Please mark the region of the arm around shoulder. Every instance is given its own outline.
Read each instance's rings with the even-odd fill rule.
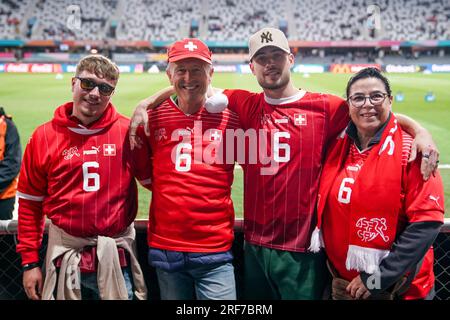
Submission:
[[[402,129],[409,133],[414,139],[409,160],[410,163],[415,160],[419,151],[422,155],[421,172],[425,181],[429,179],[430,176],[436,172],[439,161],[439,151],[428,130],[423,127],[415,120],[403,114],[395,114]]]

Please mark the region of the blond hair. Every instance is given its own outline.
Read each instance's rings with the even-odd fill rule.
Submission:
[[[119,70],[116,64],[106,57],[96,54],[94,55],[89,55],[82,58],[77,65],[76,70],[76,76],[79,76],[83,71],[87,71],[94,74],[100,78],[105,78],[109,80],[117,81],[119,77]]]

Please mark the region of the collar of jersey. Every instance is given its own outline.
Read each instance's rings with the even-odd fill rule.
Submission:
[[[60,106],[55,110],[54,117],[52,121],[57,125],[67,127],[71,131],[83,135],[90,135],[95,134],[108,127],[114,124],[117,119],[119,118],[114,106],[110,103],[101,117],[89,125],[88,126],[82,125],[77,118],[71,116],[73,107],[73,102],[69,102]]]
[[[99,132],[105,128],[93,129],[89,129],[80,124],[77,126],[79,126],[78,128],[74,127],[68,127],[69,130],[78,134],[85,135],[90,135],[95,134]]]
[[[298,93],[292,96],[283,98],[276,99],[268,97],[264,92],[264,96],[265,100],[268,104],[275,105],[282,105],[292,103],[297,101],[303,98],[306,93],[306,91],[304,90],[300,90]]]
[[[178,102],[178,98],[176,94],[172,94],[174,95],[170,96],[170,99],[169,99],[177,111],[178,111],[184,115],[189,117],[197,114],[201,113],[201,112],[204,107],[203,105],[199,110],[192,114],[186,113],[179,107]]]

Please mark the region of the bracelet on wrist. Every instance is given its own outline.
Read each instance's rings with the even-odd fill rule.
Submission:
[[[39,265],[36,261],[35,263],[31,263],[23,265],[22,268],[23,271],[27,271],[33,269],[40,266]]]

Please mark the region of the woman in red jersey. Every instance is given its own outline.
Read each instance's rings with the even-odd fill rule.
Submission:
[[[412,138],[400,128],[394,115],[391,111],[392,103],[391,87],[388,81],[376,68],[365,68],[351,78],[347,86],[347,95],[351,120],[345,131],[338,137],[328,152],[320,183],[318,205],[318,224],[312,237],[310,250],[317,252],[322,245],[327,253],[329,266],[333,276],[332,299],[377,299],[397,297],[403,299],[432,299],[434,295],[433,250],[431,246],[438,233],[443,222],[444,200],[442,180],[438,172],[425,182],[420,171],[420,158],[409,163],[408,159],[411,149]],[[425,159],[429,154],[422,154]]]

